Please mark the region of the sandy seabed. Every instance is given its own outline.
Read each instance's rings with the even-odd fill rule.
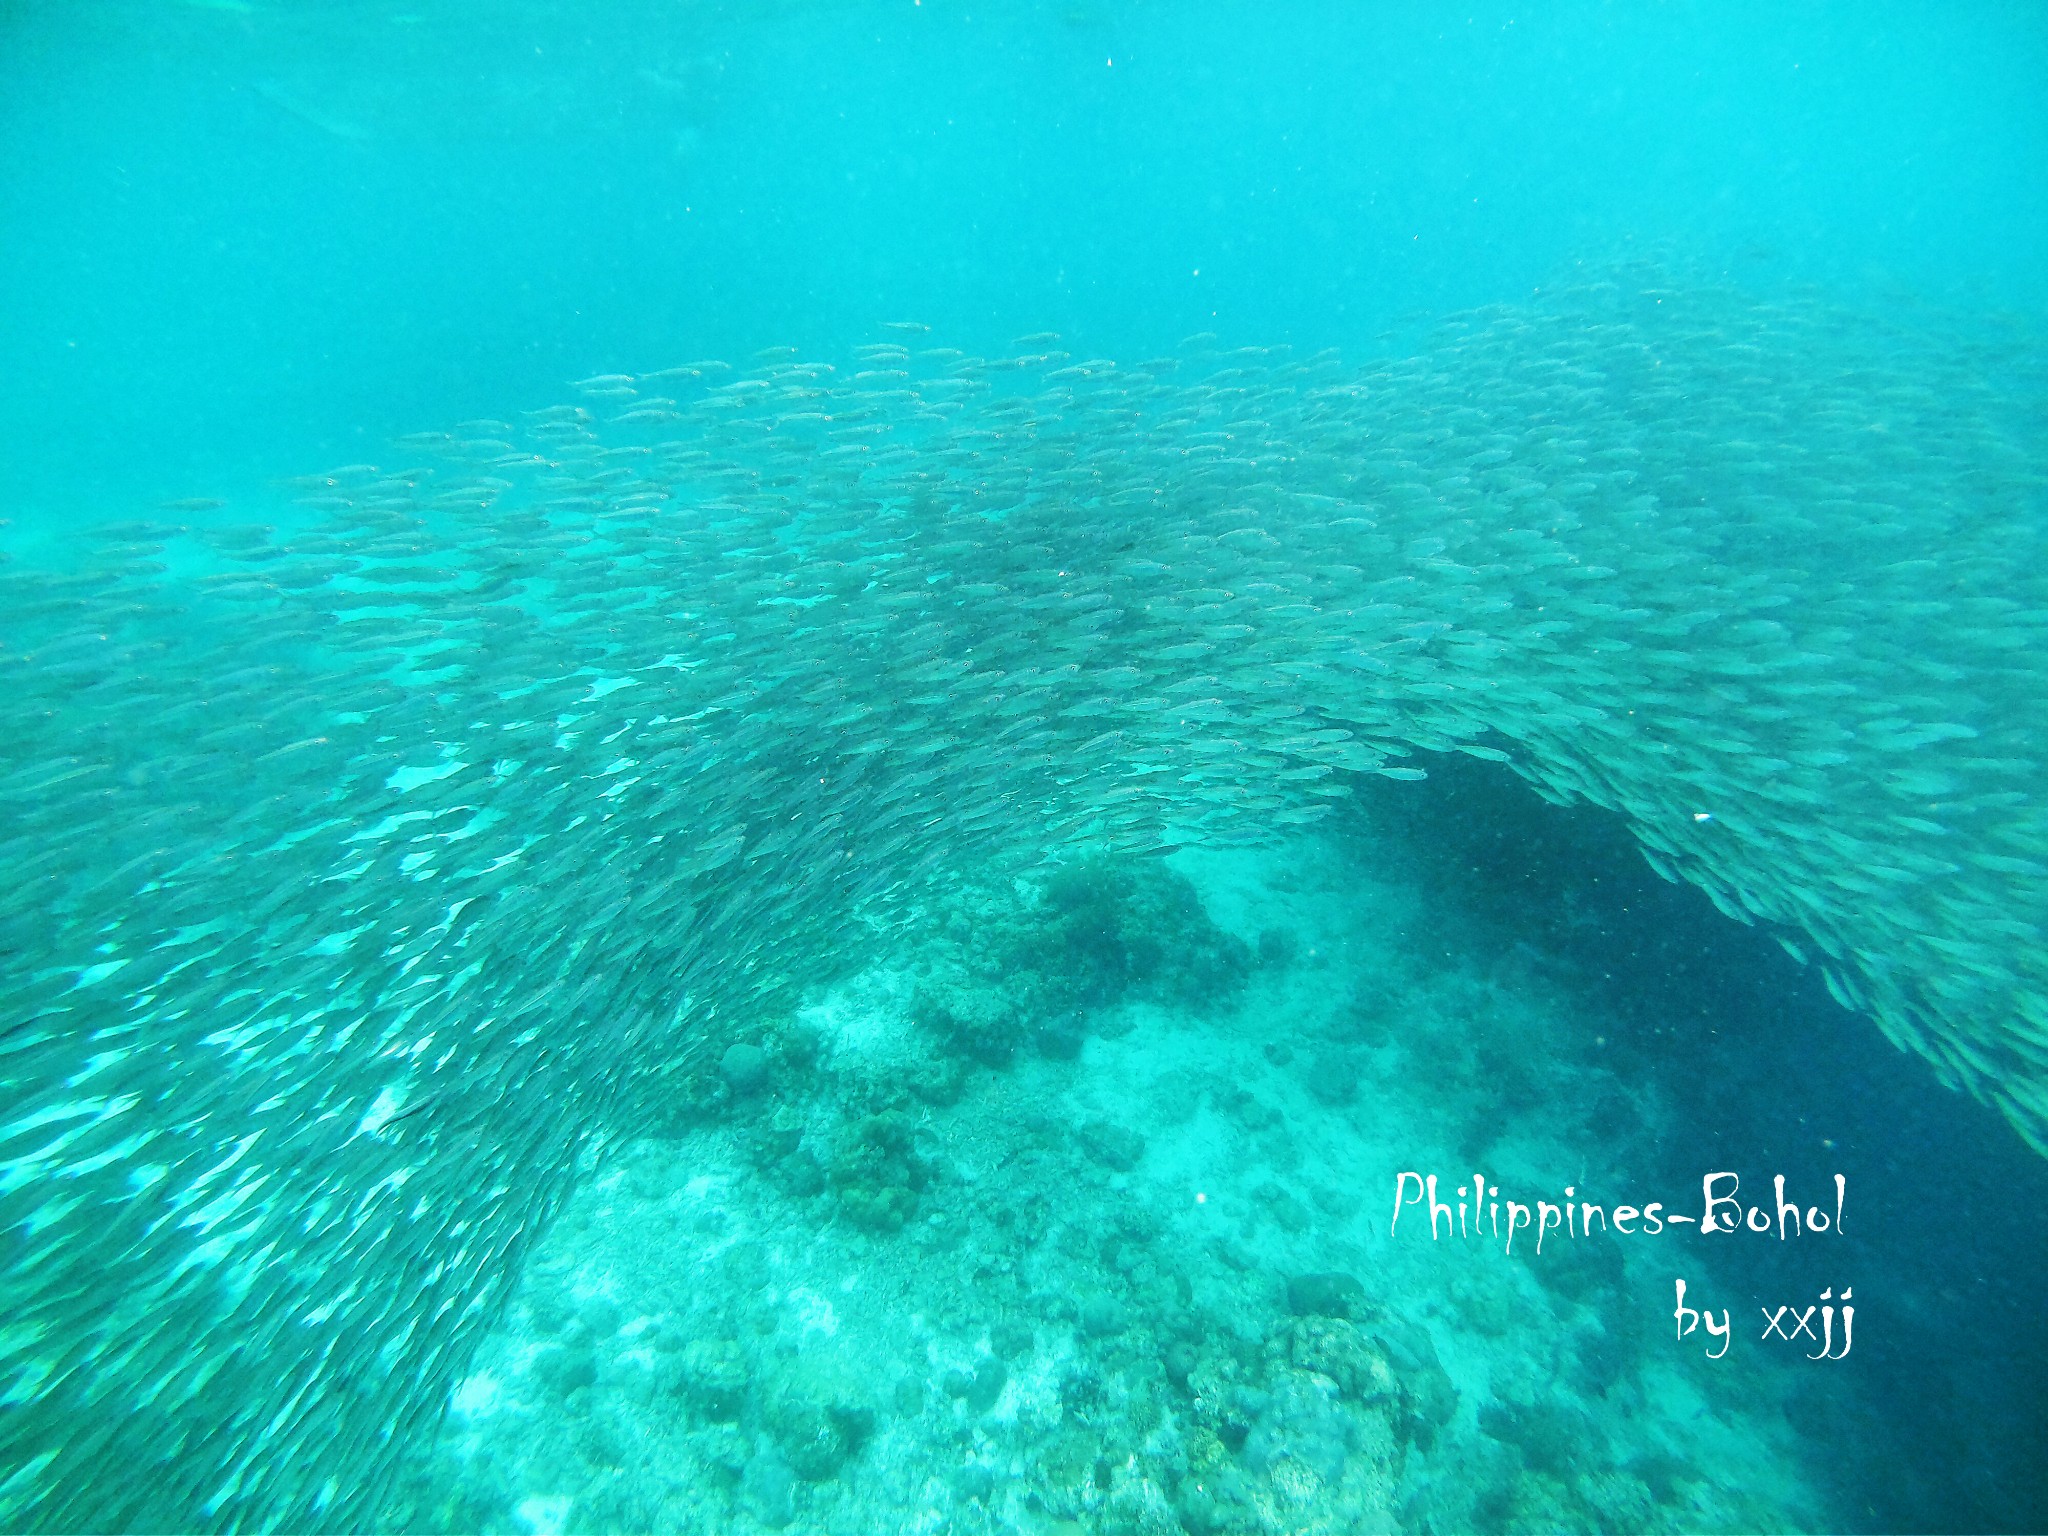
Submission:
[[[1278,850],[1178,854],[1105,897],[1125,951],[1142,922],[1174,921],[1138,974],[1054,1023],[1018,1024],[1017,944],[1045,934],[1041,893],[966,885],[926,909],[912,939],[785,1019],[737,1029],[675,1128],[622,1143],[534,1252],[508,1313],[455,1393],[440,1442],[417,1455],[389,1511],[391,1524],[499,1531],[1258,1532],[1815,1529],[1830,1523],[1784,1412],[1796,1367],[1758,1354],[1714,1363],[1670,1337],[1672,1249],[1593,1238],[1504,1255],[1496,1244],[1433,1242],[1414,1220],[1389,1233],[1396,1172],[1410,1168],[1544,1192],[1563,1182],[1625,1194],[1664,1108],[1602,1064],[1606,1022],[1523,947],[1493,954],[1432,924],[1422,897],[1356,842],[1305,838]],[[1103,962],[1070,927],[1055,934],[1083,968]]]

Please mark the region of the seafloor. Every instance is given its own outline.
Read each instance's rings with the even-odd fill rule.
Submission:
[[[1223,1532],[1816,1529],[1836,1524],[1786,1414],[1813,1367],[1756,1353],[1715,1364],[1669,1340],[1672,1248],[1596,1240],[1507,1255],[1388,1231],[1396,1170],[1483,1170],[1504,1189],[1550,1192],[1568,1180],[1620,1199],[1667,1154],[1668,1090],[1611,1069],[1603,1005],[1533,945],[1469,924],[1363,824],[1272,849],[1075,866],[1042,880],[958,885],[798,1014],[714,1033],[671,1097],[669,1121],[615,1147],[529,1260],[514,1302],[456,1393],[441,1442],[417,1458],[387,1514],[391,1526],[498,1531]]]

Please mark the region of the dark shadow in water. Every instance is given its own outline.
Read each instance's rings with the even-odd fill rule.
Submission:
[[[1832,1175],[1846,1174],[1851,1194],[1841,1240],[1720,1239],[1710,1277],[1723,1302],[1762,1329],[1761,1303],[1815,1302],[1822,1287],[1854,1287],[1858,1321],[1852,1360],[1813,1368],[1813,1389],[1784,1404],[1788,1420],[1811,1447],[1808,1472],[1835,1494],[1838,1519],[1869,1531],[2037,1531],[2048,1529],[2048,1313],[2040,1300],[2048,1224],[2048,1167],[1991,1111],[1938,1085],[1924,1062],[1892,1047],[1872,1023],[1835,1005],[1815,970],[1797,965],[1764,930],[1727,921],[1698,890],[1670,886],[1648,869],[1618,817],[1588,807],[1553,807],[1496,766],[1453,757],[1431,760],[1427,783],[1368,782],[1359,808],[1379,842],[1430,893],[1444,931],[1538,966],[1564,990],[1586,993],[1607,1021],[1606,1059],[1623,1084],[1653,1090],[1677,1115],[1629,1175],[1694,1193],[1705,1172],[1737,1170],[1745,1197],[1769,1203],[1773,1174],[1832,1203]],[[1709,1250],[1689,1240],[1686,1263]]]

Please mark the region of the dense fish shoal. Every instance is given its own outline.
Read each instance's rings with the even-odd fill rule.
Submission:
[[[0,1527],[346,1527],[366,1519],[398,1447],[425,1431],[563,1192],[679,1068],[708,1020],[784,1007],[940,872],[1265,838],[1324,817],[1361,773],[1418,778],[1442,751],[1495,759],[1550,797],[1616,811],[1653,865],[1823,969],[1832,992],[2048,1151],[2048,823],[2038,751],[2048,710],[2048,473],[2038,339],[1997,318],[1853,312],[1801,291],[1760,296],[1638,262],[1442,324],[1422,351],[1366,364],[1196,339],[1136,364],[1069,355],[1049,333],[979,358],[905,324],[831,365],[786,350],[582,380],[563,404],[406,436],[391,457],[297,480],[290,526],[179,526],[200,504],[98,529],[69,566],[1,568],[0,1219]]]

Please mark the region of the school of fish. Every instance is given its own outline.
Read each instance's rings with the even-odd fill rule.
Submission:
[[[1653,866],[1822,968],[1833,993],[2048,1151],[2048,815],[2039,745],[2048,738],[2048,427],[2039,342],[2016,323],[1848,311],[1800,291],[1765,296],[1638,261],[1443,323],[1410,355],[1362,363],[1191,339],[1175,355],[1129,365],[1069,355],[1049,333],[984,359],[905,323],[831,366],[793,351],[581,380],[566,403],[402,438],[395,458],[304,478],[278,527],[232,525],[199,502],[79,536],[75,562],[0,567],[0,1242],[0,1528],[361,1528],[399,1449],[433,1429],[470,1350],[565,1191],[677,1071],[707,1023],[779,1007],[859,950],[941,869],[1287,835],[1327,814],[1360,773],[1416,779],[1446,750],[1497,760],[1550,797],[1618,812]]]

